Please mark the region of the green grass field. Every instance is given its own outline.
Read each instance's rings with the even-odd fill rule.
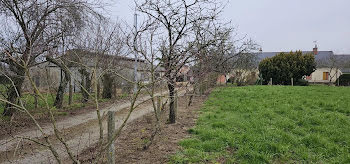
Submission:
[[[250,87],[228,88],[219,88],[213,91],[210,97],[202,108],[200,117],[195,128],[188,130],[193,134],[191,138],[180,141],[182,148],[177,154],[171,157],[171,163],[350,163],[350,88],[321,86],[298,87],[276,86],[252,86]]]

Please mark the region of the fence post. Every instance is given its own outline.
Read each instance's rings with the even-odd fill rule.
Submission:
[[[178,105],[178,93],[176,89],[174,95],[175,96],[174,100],[175,106],[174,104],[175,108],[175,117],[176,115],[175,119],[177,117]]]
[[[108,111],[108,140],[111,140],[115,131],[115,111]],[[108,164],[115,164],[115,149],[114,140],[110,146],[109,146],[107,154],[108,162]]]
[[[294,86],[294,80],[295,79],[291,78],[291,85]]]
[[[274,79],[270,78],[270,85],[273,85],[273,81],[272,80]]]

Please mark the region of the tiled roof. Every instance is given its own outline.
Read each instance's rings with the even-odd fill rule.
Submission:
[[[346,68],[350,68],[350,55],[336,55],[331,51],[318,51],[317,55],[315,55],[315,60],[317,64],[318,67],[325,67],[329,66],[333,62],[332,60],[336,61],[338,63],[336,64],[341,64],[341,67]],[[258,52],[257,54],[258,58],[258,62],[262,61],[263,59],[272,57],[282,52]],[[307,54],[309,53],[313,54],[313,51],[302,51],[303,54]]]
[[[331,56],[335,54],[331,51],[318,51],[317,55],[315,55],[315,60],[319,60],[327,58],[330,56]],[[261,52],[257,53],[258,55],[259,61],[263,60],[263,59],[272,57],[282,52]],[[302,51],[303,54],[312,53],[314,52],[311,51]],[[286,53],[288,53],[287,51]]]
[[[349,74],[350,72],[350,68],[340,68],[341,72],[344,73]]]

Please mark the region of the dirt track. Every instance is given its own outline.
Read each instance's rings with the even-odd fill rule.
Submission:
[[[79,152],[87,148],[96,143],[99,137],[99,129],[97,119],[96,112],[91,112],[76,116],[66,119],[57,122],[58,127],[63,133],[67,142],[71,149],[74,154],[79,154]],[[0,147],[0,163],[8,163],[12,162],[19,163],[55,163],[54,157],[52,156],[50,151],[44,147],[32,144],[28,142],[18,142],[18,140],[10,141],[10,138],[0,140],[0,144],[1,143],[9,142]],[[120,103],[118,104],[114,104],[106,108],[102,109],[102,113],[111,110],[116,112],[116,127],[120,126],[127,113],[130,103]],[[153,108],[150,102],[146,102],[138,107],[132,114],[128,122],[130,122],[147,114],[153,111]],[[53,143],[62,159],[69,157],[62,144],[57,141],[54,137],[50,137]],[[33,138],[42,138],[41,134],[36,130],[32,130],[21,134],[19,135]],[[53,135],[51,126],[42,127],[46,133]],[[146,96],[138,99],[137,104],[138,104],[150,98],[149,96]],[[15,157],[13,157],[15,147],[18,146],[20,151],[17,151]],[[106,131],[106,121],[104,121],[104,131]],[[180,91],[179,95],[185,94],[185,91]]]

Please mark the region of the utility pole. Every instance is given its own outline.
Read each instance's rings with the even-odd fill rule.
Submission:
[[[135,81],[134,88],[134,93],[135,95],[138,89],[137,84],[138,81],[137,72],[138,65],[137,62],[138,62],[137,55],[137,51],[135,51],[135,52],[134,56],[135,54],[134,70],[134,83]],[[136,50],[137,48],[137,16],[136,11],[135,9],[134,20],[135,36],[134,45]]]

